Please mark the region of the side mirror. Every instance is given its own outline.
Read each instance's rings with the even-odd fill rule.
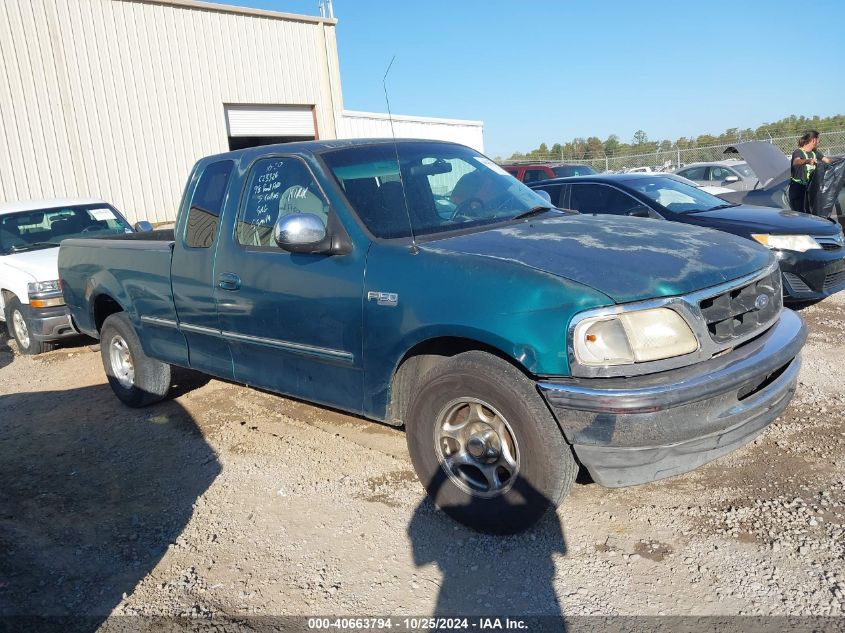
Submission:
[[[650,209],[644,206],[640,206],[634,208],[627,212],[626,216],[637,217],[648,218],[652,217]]]
[[[153,231],[153,227],[149,221],[142,220],[135,223],[134,228],[136,232],[148,232]]]
[[[725,183],[734,183],[739,181],[740,179],[738,176],[734,175],[729,175],[731,176],[727,176],[724,180]]]
[[[322,252],[328,249],[326,227],[318,216],[308,213],[295,213],[279,217],[274,227],[274,239],[278,246],[287,251],[297,253],[315,253]]]
[[[534,192],[544,199],[547,203],[552,204],[552,201],[551,196],[548,192],[544,190],[539,189]]]

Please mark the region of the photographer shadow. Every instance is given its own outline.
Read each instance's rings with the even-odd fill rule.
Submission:
[[[448,479],[440,468],[428,496],[418,505],[406,531],[412,543],[414,563],[419,566],[435,563],[442,573],[442,579],[433,616],[489,617],[562,616],[562,608],[555,589],[555,558],[566,554],[567,550],[561,522],[552,508],[533,526],[524,532],[506,536],[482,534],[457,523],[434,505],[431,492],[439,489]],[[521,477],[513,488],[528,503],[551,503]],[[546,624],[556,631],[564,630],[560,617],[543,619],[538,625]],[[488,503],[481,499],[472,498],[469,505]],[[542,626],[530,630],[547,630]]]

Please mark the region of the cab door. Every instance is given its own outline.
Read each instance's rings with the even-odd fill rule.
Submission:
[[[233,378],[232,361],[227,342],[222,338],[215,295],[215,255],[219,241],[222,211],[226,201],[234,167],[233,160],[223,160],[199,166],[194,175],[180,213],[180,222],[175,231],[175,243],[171,266],[171,280],[178,325],[188,344],[190,367],[224,378]]]
[[[332,211],[309,166],[299,157],[279,155],[259,158],[249,167],[233,230],[222,236],[217,259],[217,283],[216,294],[222,332],[230,347],[237,381],[340,408],[360,411],[362,404],[362,294],[366,249],[354,249],[343,255],[290,253],[278,247],[272,234],[278,217],[293,213],[311,213],[327,223]]]

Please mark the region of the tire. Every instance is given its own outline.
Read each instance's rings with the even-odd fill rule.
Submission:
[[[100,349],[102,361],[109,384],[117,397],[126,405],[135,408],[148,406],[162,400],[168,393],[171,381],[171,365],[151,358],[145,354],[132,324],[125,312],[118,312],[108,317],[101,328]]]
[[[523,531],[541,519],[549,509],[557,506],[570,490],[578,470],[572,451],[533,382],[514,366],[487,353],[472,351],[455,356],[435,366],[422,379],[418,390],[412,397],[406,419],[406,437],[412,462],[419,478],[436,505],[452,518],[480,532],[506,534]]]
[[[22,354],[29,355],[35,355],[52,349],[52,345],[35,339],[27,316],[29,311],[23,306],[18,298],[14,297],[7,304],[5,317],[8,330],[10,337],[14,338],[17,344],[18,349]]]

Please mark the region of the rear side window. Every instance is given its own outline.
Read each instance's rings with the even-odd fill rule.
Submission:
[[[572,184],[571,191],[570,207],[586,214],[606,214],[623,215],[637,207],[642,206],[636,199],[621,191],[609,186],[593,184]]]
[[[574,166],[560,166],[552,168],[552,170],[556,177],[568,177],[586,175],[593,175],[596,173],[594,169],[586,165],[576,165]]]
[[[680,171],[677,174],[688,179],[693,180],[705,180],[706,166],[699,166]]]
[[[549,177],[545,170],[541,169],[526,169],[523,179],[525,183],[540,181],[549,179]]]
[[[552,205],[561,208],[565,208],[565,193],[566,187],[562,185],[550,185],[548,186],[537,187],[537,190],[541,190],[547,192],[550,196]]]
[[[192,248],[209,248],[213,243],[216,237],[220,214],[222,209],[233,165],[233,161],[221,161],[208,165],[203,172],[195,189],[189,210],[185,233],[185,244]]]

